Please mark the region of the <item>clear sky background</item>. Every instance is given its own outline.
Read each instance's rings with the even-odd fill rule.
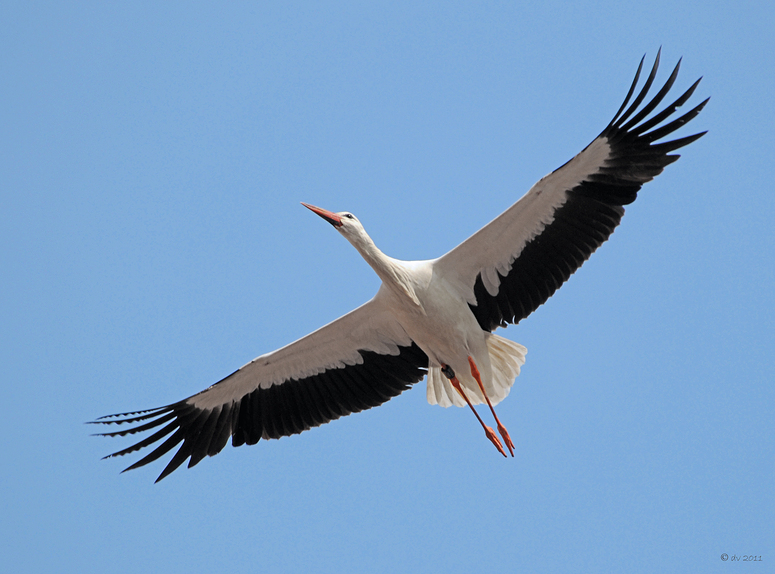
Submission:
[[[772,2],[705,3],[661,0],[650,2],[329,3],[304,2],[199,3],[3,2],[0,6],[0,326],[2,467],[0,555],[7,572],[732,572],[722,553],[763,557],[749,572],[771,571],[775,562],[774,286],[775,6]],[[573,156],[602,130],[623,100],[642,54],[650,61],[663,45],[662,82],[679,57],[684,57],[675,95],[704,75],[693,102],[713,96],[705,110],[681,135],[710,130],[640,194],[614,235],[550,301],[521,324],[499,333],[528,346],[527,364],[499,413],[516,443],[516,459],[499,457],[467,410],[428,406],[424,382],[385,405],[293,437],[232,449],[153,484],[164,463],[119,475],[136,457],[99,461],[129,441],[92,437],[84,422],[111,413],[165,405],[199,391],[261,353],[279,348],[368,300],[379,281],[351,246],[299,201],[356,213],[382,250],[396,258],[423,259],[441,255],[516,201],[535,181]]]

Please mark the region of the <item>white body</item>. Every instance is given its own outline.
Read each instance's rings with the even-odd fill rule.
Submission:
[[[399,346],[415,342],[428,356],[429,366],[427,398],[430,404],[465,406],[465,402],[440,372],[441,365],[450,365],[474,405],[485,401],[470,371],[468,357],[473,358],[480,372],[482,381],[493,406],[506,397],[525,360],[526,348],[485,331],[479,326],[467,302],[467,291],[459,289],[460,281],[450,282],[445,273],[445,258],[423,261],[401,261],[387,256],[379,250],[356,218],[348,213],[340,213],[342,224],[337,229],[359,252],[384,282],[372,300],[350,313],[295,342],[274,352],[258,357],[219,383],[190,398],[189,402],[199,408],[213,408],[254,389],[258,380],[264,389],[289,379],[305,377],[360,361],[359,349],[394,354]],[[257,377],[262,370],[266,375]]]

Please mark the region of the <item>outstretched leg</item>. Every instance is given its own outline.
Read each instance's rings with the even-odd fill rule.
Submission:
[[[468,359],[472,375],[477,382],[482,393],[494,417],[497,424],[498,430],[506,445],[512,457],[514,456],[514,445],[505,426],[501,423],[484,388],[479,371],[472,357],[469,356]]]
[[[441,372],[449,379],[451,384],[466,402],[484,429],[487,437],[496,447],[505,458],[507,456],[499,439],[491,427],[487,426],[482,420],[465,394],[452,368],[447,365],[442,365]]]

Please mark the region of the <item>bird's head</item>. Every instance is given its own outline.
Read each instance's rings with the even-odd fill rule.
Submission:
[[[330,223],[343,235],[349,239],[365,234],[365,230],[359,220],[351,213],[345,211],[336,213],[302,202],[303,205]]]

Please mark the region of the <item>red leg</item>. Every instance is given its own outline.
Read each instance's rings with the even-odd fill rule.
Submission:
[[[450,381],[452,385],[465,401],[468,405],[485,431],[487,437],[505,458],[507,456],[499,439],[491,427],[487,426],[482,420],[465,394],[459,382],[451,368],[447,365],[442,365],[442,372]]]
[[[479,371],[473,359],[469,355],[468,359],[472,375],[477,382],[480,389],[497,423],[498,430],[506,445],[512,457],[514,456],[514,445],[505,426],[501,423],[484,388]]]

